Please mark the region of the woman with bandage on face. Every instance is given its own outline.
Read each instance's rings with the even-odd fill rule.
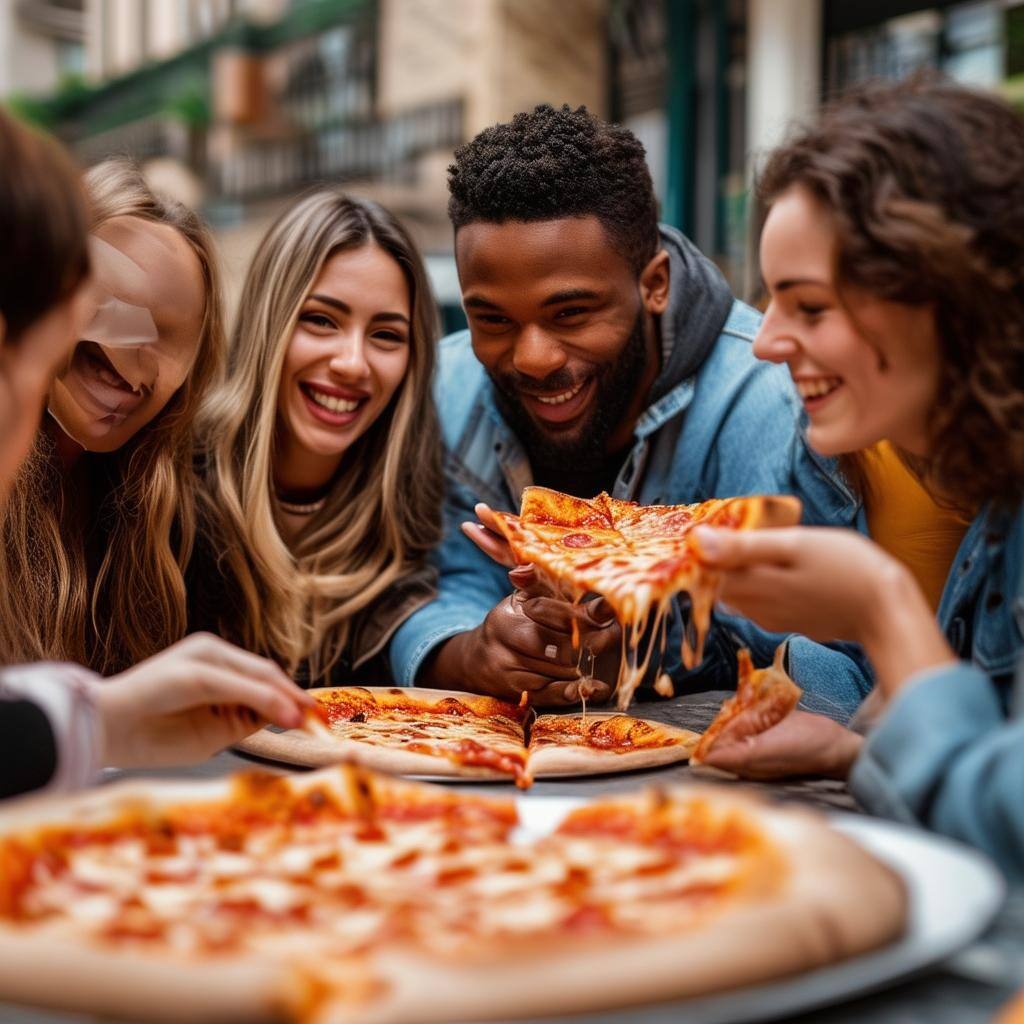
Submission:
[[[46,786],[63,789],[86,783],[100,765],[153,766],[200,760],[251,732],[261,719],[296,726],[310,701],[273,663],[242,651],[215,637],[195,636],[106,681],[78,665],[53,661],[10,665],[10,656],[0,658],[0,797]],[[13,484],[15,500],[25,502],[24,491],[43,458],[36,437],[47,400],[54,404],[54,376],[62,372],[69,394],[85,392],[81,382],[67,379],[77,340],[96,322],[97,299],[114,323],[131,325],[131,312],[117,307],[104,274],[102,248],[87,245],[88,207],[75,169],[54,143],[18,125],[0,111],[0,236],[6,240],[0,251],[0,516],[5,515]],[[16,592],[8,576],[2,576],[5,642],[19,635],[10,622],[16,616],[25,620],[20,629],[28,635],[42,594]],[[58,447],[73,457],[72,443],[51,429],[44,454],[55,458]],[[53,608],[34,639],[35,643],[54,635]],[[37,465],[18,478],[18,472],[35,444]],[[90,420],[66,418],[85,434]],[[19,548],[8,547],[7,561],[16,560]],[[60,480],[61,463],[56,463],[50,479]],[[120,565],[117,569],[128,574],[130,587],[132,566]],[[5,518],[5,542],[13,539]],[[45,526],[47,510],[36,509]],[[93,439],[103,432],[93,424]],[[62,652],[48,648],[50,658]]]
[[[223,345],[220,303],[210,237],[195,215],[179,204],[154,196],[135,167],[124,161],[108,161],[89,172],[84,182],[92,208],[90,244],[99,308],[58,370],[47,397],[47,413],[28,462],[15,481],[4,518],[0,563],[0,662],[53,658],[74,660],[101,672],[121,671],[185,636],[186,618],[183,575],[194,537],[193,423],[199,402],[221,368]]]

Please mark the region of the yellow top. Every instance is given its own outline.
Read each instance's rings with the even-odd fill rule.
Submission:
[[[909,568],[933,609],[937,609],[943,589],[958,548],[969,524],[960,514],[938,505],[910,470],[905,466],[889,442],[882,442],[865,452],[864,467],[870,489],[866,509],[869,532],[874,541]]]

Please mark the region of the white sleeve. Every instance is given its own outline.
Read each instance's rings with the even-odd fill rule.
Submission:
[[[99,770],[103,744],[102,725],[95,703],[95,691],[100,677],[80,666],[66,663],[43,662],[27,665],[6,667],[0,670],[0,696],[32,701],[45,713],[53,733],[57,756],[55,772],[46,789],[52,791],[77,789],[91,782]]]

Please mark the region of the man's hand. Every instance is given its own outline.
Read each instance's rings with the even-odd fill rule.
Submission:
[[[601,599],[577,605],[545,595],[529,567],[520,567],[509,573],[516,591],[493,608],[480,627],[447,640],[422,674],[425,685],[463,689],[517,702],[523,690],[531,693],[530,704],[537,707],[570,705],[580,700],[580,653],[588,648],[593,655],[594,666],[589,698],[601,703],[611,696],[621,645],[621,633],[613,615]],[[574,620],[579,628],[579,645],[574,649],[572,636]]]
[[[127,671],[98,684],[96,700],[104,731],[104,763],[124,767],[153,767],[177,765],[203,760],[255,731],[268,721],[288,729],[298,726],[315,701],[310,695],[298,688],[274,662],[242,650],[210,634],[195,634]]]
[[[743,716],[738,716],[729,730],[721,734],[704,759],[703,764],[731,772],[741,777],[754,780],[770,780],[788,777],[813,775],[841,779],[846,778],[860,750],[863,738],[827,717],[796,709],[780,722],[763,732],[751,732],[757,723],[740,721]]]
[[[497,528],[495,515],[486,503],[477,503],[473,509],[480,522],[465,522],[461,524],[462,532],[487,555],[500,564],[510,569],[516,566],[517,562],[507,541]]]

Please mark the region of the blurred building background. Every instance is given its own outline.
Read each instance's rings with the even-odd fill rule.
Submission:
[[[900,77],[920,67],[935,67],[963,80],[1001,89],[1024,103],[1024,0],[979,0],[923,3],[916,0],[0,0],[0,99],[65,139],[86,166],[110,154],[131,154],[142,160],[155,183],[202,210],[215,227],[225,256],[230,288],[236,292],[256,241],[288,198],[318,180],[336,181],[386,204],[404,218],[426,254],[448,327],[462,319],[445,210],[445,169],[453,149],[480,129],[540,102],[580,104],[632,128],[644,142],[666,220],[681,227],[722,266],[738,292],[749,293],[756,277],[749,254],[749,183],[759,154],[776,142],[791,121],[811,113],[824,99],[866,79]]]

